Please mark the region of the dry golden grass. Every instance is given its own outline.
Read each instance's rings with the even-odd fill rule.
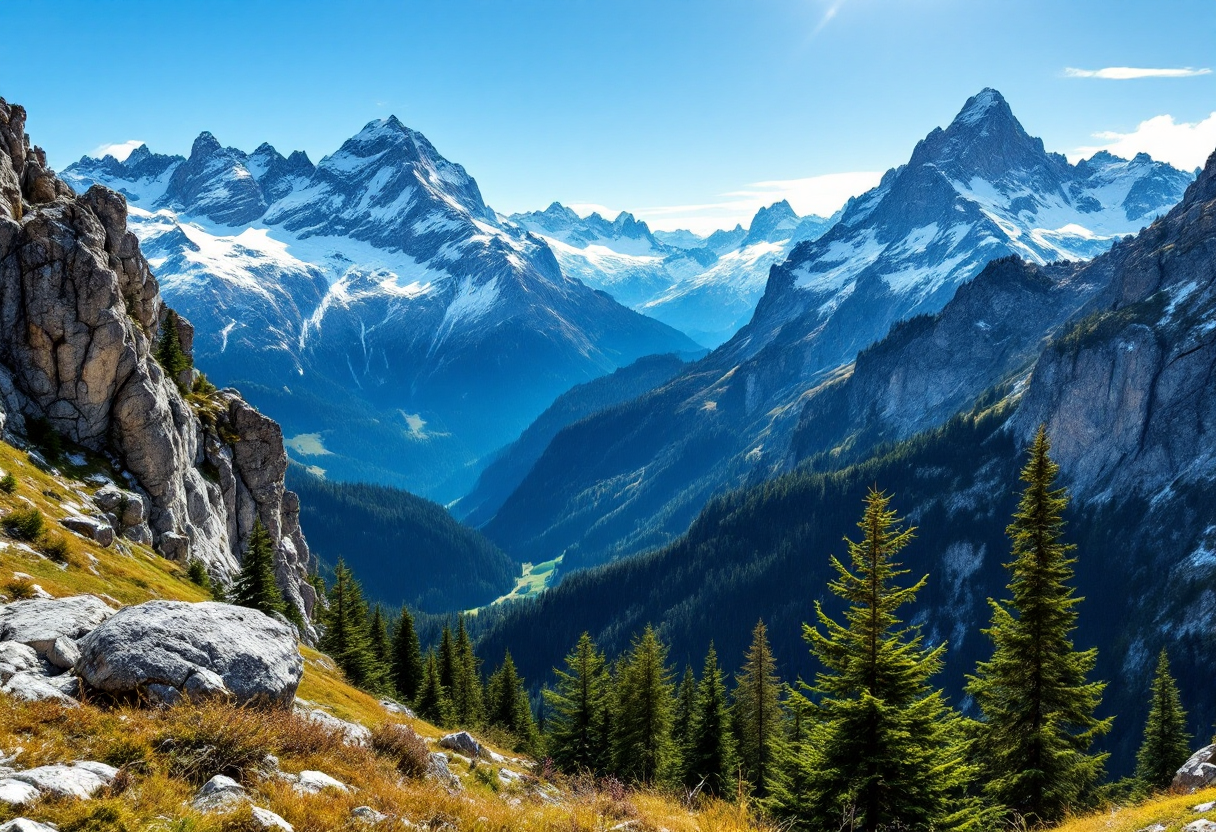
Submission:
[[[1167,832],[1178,832],[1188,823],[1203,816],[1216,821],[1216,813],[1211,812],[1200,814],[1192,811],[1193,806],[1216,800],[1216,787],[1187,795],[1171,794],[1163,795],[1134,806],[1112,808],[1092,814],[1073,818],[1056,827],[1055,832],[1136,832],[1158,823],[1166,827]]]
[[[366,829],[368,825],[351,814],[354,808],[367,805],[391,817],[379,828],[400,828],[401,818],[431,829],[447,823],[459,830],[562,832],[598,832],[628,821],[632,830],[682,832],[741,832],[763,828],[741,807],[709,800],[692,811],[673,797],[659,793],[603,790],[586,781],[542,784],[526,773],[520,783],[499,784],[496,767],[480,766],[487,776],[465,776],[463,791],[452,793],[431,780],[401,776],[395,751],[345,745],[338,734],[289,712],[242,709],[216,703],[157,710],[123,707],[66,709],[51,703],[20,703],[0,697],[0,750],[23,749],[16,762],[22,767],[78,759],[98,759],[120,767],[122,774],[108,792],[88,801],[45,799],[21,809],[24,816],[58,825],[63,832],[120,832],[155,829],[203,832],[252,828],[248,811],[205,815],[188,806],[199,785],[215,774],[226,774],[244,783],[256,804],[282,815],[299,832]],[[282,771],[296,773],[308,769],[323,771],[353,788],[349,793],[332,790],[313,795],[300,793],[265,763],[268,753],[277,757]],[[558,794],[556,803],[540,794],[541,786]],[[16,816],[12,809],[0,809],[0,819]]]

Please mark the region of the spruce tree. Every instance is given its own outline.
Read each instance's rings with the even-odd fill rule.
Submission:
[[[528,697],[509,651],[505,655],[502,665],[492,674],[488,685],[487,700],[487,723],[509,732],[516,740],[515,751],[534,753],[539,745],[539,738]]]
[[[169,309],[162,329],[155,356],[170,380],[177,386],[179,375],[191,366],[190,361],[182,349],[178,329],[178,317],[175,311]],[[182,388],[183,393],[187,392]]]
[[[1186,730],[1186,713],[1183,709],[1177,685],[1170,672],[1167,651],[1163,648],[1159,656],[1155,675],[1150,688],[1150,711],[1146,722],[1142,744],[1138,752],[1135,775],[1149,790],[1161,790],[1169,787],[1177,770],[1185,763],[1190,755],[1190,736]]]
[[[407,609],[403,608],[395,629],[391,649],[391,660],[394,685],[398,694],[407,702],[414,702],[422,686],[425,668],[418,637],[415,629],[413,617]]]
[[[419,717],[439,727],[445,727],[451,724],[451,708],[447,691],[442,684],[436,655],[433,650],[427,654],[422,682],[418,696],[414,703],[415,711]]]
[[[810,774],[807,763],[812,758],[811,731],[813,723],[815,706],[805,695],[789,686],[784,689],[786,710],[789,715],[784,736],[778,745],[774,756],[773,775],[770,781],[770,793],[763,803],[773,814],[794,819],[811,816],[811,809],[807,802],[807,796],[810,791]],[[798,686],[804,688],[808,687],[800,681]]]
[[[378,602],[374,607],[369,622],[369,646],[374,662],[370,687],[378,691],[387,693],[391,691],[392,683],[391,648],[388,631],[381,606]]]
[[[441,683],[450,696],[455,687],[458,671],[458,664],[455,645],[449,625],[445,624],[442,630],[437,659]]]
[[[555,690],[544,690],[544,698],[550,707],[548,748],[555,764],[568,773],[602,773],[607,767],[605,725],[609,681],[604,659],[588,633],[583,633],[575,647],[565,659],[566,670],[555,669],[557,685]]]
[[[476,656],[462,616],[458,620],[458,628],[454,646],[453,690],[451,695],[454,718],[458,724],[466,726],[476,726],[484,720],[484,701],[480,670],[480,661]]]
[[[1076,627],[1078,598],[1071,586],[1075,547],[1061,542],[1068,498],[1064,489],[1054,487],[1060,467],[1049,456],[1050,445],[1045,428],[1040,426],[1021,476],[1025,488],[1007,533],[1012,542],[1010,600],[1001,603],[988,599],[994,614],[989,628],[984,631],[995,645],[992,659],[979,664],[967,687],[984,716],[978,735],[984,788],[989,798],[1029,824],[1047,824],[1059,820],[1070,808],[1078,807],[1102,777],[1106,753],[1088,753],[1095,739],[1109,731],[1111,720],[1094,717],[1106,684],[1086,681],[1096,662],[1096,649],[1076,650],[1069,636]]]
[[[932,689],[927,681],[941,669],[945,645],[925,647],[917,626],[903,626],[896,611],[913,600],[928,578],[901,587],[897,580],[908,573],[894,558],[914,536],[911,528],[901,528],[888,496],[872,488],[865,500],[861,542],[848,541],[850,567],[831,557],[837,575],[828,588],[847,603],[843,624],[835,621],[816,603],[817,628],[804,624],[804,636],[822,667],[812,689],[820,698],[805,771],[807,789],[803,822],[812,829],[837,830],[845,823],[859,832],[875,832],[880,829],[943,830],[968,828],[978,820],[960,796],[970,780],[956,736],[957,720],[948,709],[941,691]]]
[[[696,707],[697,693],[697,682],[691,667],[686,665],[685,671],[676,691],[675,705],[672,723],[672,742],[681,759],[683,759],[691,737],[691,729]]]
[[[286,606],[276,581],[274,570],[274,547],[268,532],[259,519],[255,519],[242,560],[240,573],[233,586],[231,603],[255,609],[267,614],[275,612],[284,614]]]
[[[745,657],[745,663],[736,677],[733,711],[733,723],[742,773],[757,797],[762,798],[768,795],[772,776],[775,754],[781,738],[783,716],[780,703],[781,684],[777,676],[765,624],[760,620],[753,629],[753,639]]]
[[[326,630],[319,645],[322,650],[331,656],[352,683],[360,687],[368,687],[378,681],[377,670],[368,629],[369,622],[366,604],[363,599],[361,589],[351,572],[340,559],[334,572],[334,583],[328,593],[328,607],[323,617]]]
[[[670,776],[679,763],[671,736],[674,705],[673,696],[672,671],[667,665],[667,649],[651,626],[647,626],[640,638],[635,638],[629,653],[622,665],[617,685],[617,711],[615,715],[614,767],[620,776],[629,781],[651,784]]]
[[[715,648],[711,642],[705,662],[701,679],[697,688],[692,718],[684,756],[685,785],[692,789],[700,788],[712,795],[724,795],[730,790],[736,767],[736,758],[725,684]]]

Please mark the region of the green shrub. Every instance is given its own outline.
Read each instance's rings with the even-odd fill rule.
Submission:
[[[6,472],[3,477],[0,477],[0,492],[7,494],[14,494],[17,488],[17,481],[15,477],[11,472]]]
[[[201,588],[211,590],[211,581],[205,565],[200,559],[195,558],[190,560],[188,567],[187,573],[189,580]]]
[[[68,563],[72,553],[72,548],[70,543],[64,536],[59,534],[48,533],[43,535],[37,549],[52,560],[58,563]]]
[[[390,759],[401,773],[408,778],[420,778],[425,775],[429,761],[429,752],[426,742],[410,727],[396,723],[386,722],[375,727],[372,732],[371,744],[374,751]]]
[[[33,541],[38,539],[45,529],[45,521],[41,512],[35,508],[15,510],[6,515],[1,522],[9,535],[18,539],[28,541]]]
[[[35,594],[33,581],[27,578],[18,578],[14,577],[4,584],[4,590],[11,600],[27,600],[33,598]]]

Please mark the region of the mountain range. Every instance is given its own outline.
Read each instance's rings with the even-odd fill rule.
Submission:
[[[1103,153],[1076,164],[1045,150],[1042,141],[1027,134],[999,93],[988,88],[969,99],[949,127],[935,129],[915,147],[908,163],[885,173],[878,187],[848,202],[837,221],[820,237],[795,245],[788,258],[772,268],[752,319],[733,338],[656,390],[593,415],[557,434],[524,480],[483,527],[492,540],[518,559],[535,560],[565,552],[564,568],[585,566],[668,543],[680,536],[715,493],[772,478],[797,462],[794,441],[805,408],[818,390],[853,372],[856,356],[906,319],[937,312],[991,261],[1015,255],[1039,266],[1091,257],[1148,224],[1178,201],[1193,176],[1141,155],[1128,161]],[[959,401],[958,393],[936,412],[915,417],[902,430],[928,428]],[[939,367],[907,381],[930,384]],[[798,447],[816,445],[803,430]]]
[[[194,322],[196,362],[221,385],[239,385],[259,407],[280,420],[298,458],[339,478],[393,482],[423,493],[454,496],[475,477],[477,460],[511,441],[562,392],[648,354],[697,351],[695,342],[660,322],[625,308],[608,295],[564,274],[545,241],[496,216],[465,169],[445,159],[424,136],[391,117],[373,122],[315,165],[300,151],[285,157],[265,143],[249,155],[202,133],[186,157],[153,154],[141,145],[124,160],[83,158],[63,171],[63,179],[79,191],[101,183],[127,196],[132,230],[136,231],[170,303]]]
[[[511,215],[510,220],[543,237],[556,254],[564,273],[611,294],[617,301],[677,328],[706,347],[717,347],[746,324],[763,292],[770,267],[784,260],[797,243],[821,236],[836,221],[815,216],[799,217],[786,200],[758,210],[746,231],[740,226],[704,237],[687,232],[655,232],[626,211],[610,222],[596,213],[584,218],[556,202],[544,211]]]
[[[1006,526],[1016,506],[1026,448],[1040,425],[1045,426],[1071,500],[1064,536],[1077,546],[1078,647],[1098,647],[1096,678],[1108,680],[1102,712],[1121,714],[1105,744],[1122,775],[1139,742],[1153,660],[1165,644],[1194,725],[1205,731],[1216,715],[1210,695],[1216,509],[1209,498],[1216,467],[1211,438],[1216,427],[1216,337],[1216,152],[1170,213],[1091,261],[1038,263],[1013,254],[990,263],[938,312],[911,317],[804,396],[796,413],[786,474],[715,498],[673,545],[570,576],[540,598],[479,619],[484,649],[491,652],[508,643],[524,675],[541,674],[560,660],[560,646],[587,630],[611,655],[648,622],[660,628],[677,663],[694,662],[712,641],[723,656],[742,656],[751,624],[764,618],[785,680],[816,670],[801,633],[819,601],[835,616],[840,603],[824,590],[834,573],[828,555],[843,555],[842,536],[853,536],[865,493],[874,486],[893,494],[893,507],[918,530],[903,559],[914,576],[930,575],[908,619],[923,625],[927,644],[948,644],[943,680],[949,696],[967,710],[963,680],[992,649],[980,632],[992,613],[985,599],[1008,597]]]

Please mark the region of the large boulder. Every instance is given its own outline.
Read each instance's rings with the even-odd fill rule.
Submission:
[[[1205,787],[1216,781],[1216,763],[1212,762],[1216,754],[1216,744],[1206,746],[1195,752],[1177,772],[1172,782],[1172,787],[1176,789],[1183,789],[1190,791]]]
[[[56,641],[62,638],[77,640],[91,631],[115,612],[97,597],[90,594],[60,598],[23,600],[0,606],[0,642],[13,641],[28,645],[44,658],[55,646]]]
[[[221,696],[239,703],[254,703],[290,707],[303,672],[303,661],[290,628],[256,610],[215,602],[192,603],[169,601],[151,601],[121,610],[78,643],[82,655],[74,670],[90,688],[113,694],[137,693],[159,703],[171,704],[183,696],[195,699]]]

